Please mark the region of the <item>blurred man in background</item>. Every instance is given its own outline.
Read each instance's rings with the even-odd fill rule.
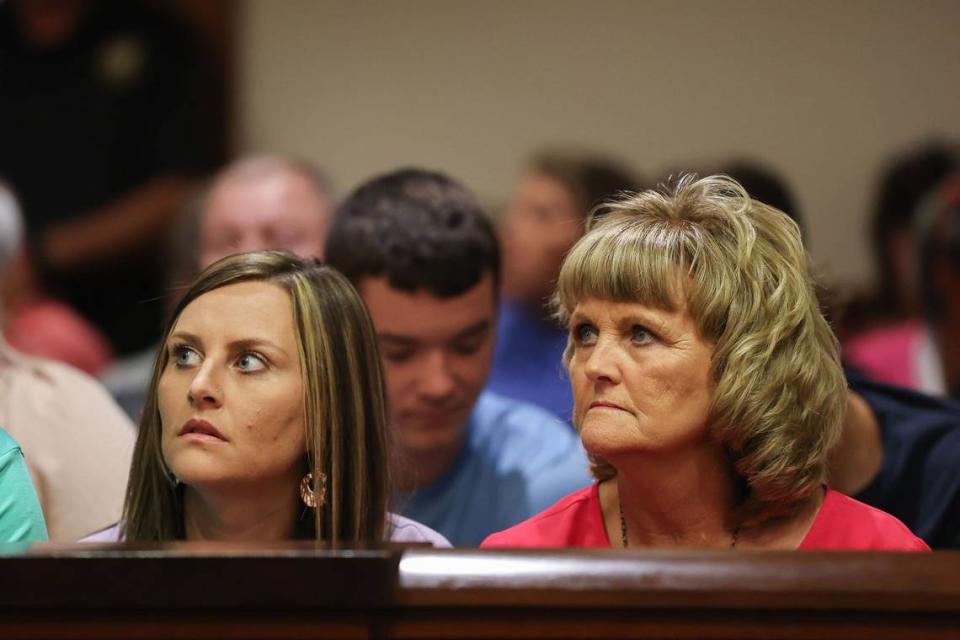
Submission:
[[[242,158],[218,173],[201,205],[199,259],[198,266],[201,270],[216,261],[233,253],[269,249],[285,249],[305,257],[323,258],[328,227],[332,219],[335,203],[328,181],[319,171],[305,163],[277,156],[262,155]]]

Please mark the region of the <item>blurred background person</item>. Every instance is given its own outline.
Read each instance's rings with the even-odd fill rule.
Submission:
[[[219,259],[235,253],[260,250],[283,249],[308,258],[323,258],[327,233],[336,203],[331,186],[320,170],[304,162],[276,155],[252,154],[240,158],[225,167],[186,202],[170,233],[167,244],[165,305],[172,311],[184,287],[194,279],[200,271]],[[142,406],[156,350],[153,346],[123,360],[104,373],[101,379],[131,418],[136,419]]]
[[[868,295],[855,298],[847,307],[841,320],[840,334],[846,361],[872,379],[943,396],[945,390],[937,376],[929,374],[934,347],[923,325],[920,290],[921,276],[917,249],[919,245],[914,229],[921,203],[933,193],[936,187],[960,165],[960,151],[941,141],[918,146],[894,157],[880,179],[876,203],[871,221],[871,238],[874,255],[876,286]]]
[[[120,513],[135,432],[132,425],[101,385],[84,373],[60,362],[27,356],[0,338],[0,423],[20,444],[45,514],[50,540],[73,541],[114,521]],[[32,346],[68,361],[92,361],[102,346],[98,342],[89,343],[84,321],[65,305],[35,303],[32,311],[21,311],[12,315],[14,323],[23,324],[38,320],[43,334],[30,333]],[[16,255],[21,237],[21,221],[13,194],[0,183],[0,273],[4,273]],[[6,316],[0,307],[0,324]]]
[[[24,460],[22,451],[17,443],[7,432],[0,428],[0,543],[29,542],[41,542],[47,540],[47,532],[41,507]]]
[[[23,286],[8,288],[8,308],[34,295],[31,283],[66,301],[97,327],[121,356],[145,347],[157,339],[162,317],[160,241],[181,199],[193,188],[193,178],[211,165],[214,157],[211,95],[207,68],[191,33],[175,18],[145,3],[86,0],[13,0],[0,4],[0,141],[0,173],[6,176],[20,196],[26,217],[29,251],[17,267],[22,273],[9,279]]]
[[[920,293],[922,298],[924,324],[932,352],[928,357],[924,378],[930,381],[928,386],[935,386],[954,398],[960,400],[960,174],[955,174],[941,185],[926,203],[915,228],[919,250]]]
[[[115,521],[121,510],[135,433],[131,422],[101,385],[84,373],[58,362],[24,356],[5,344],[0,344],[0,424],[20,443],[44,511],[50,538],[54,541],[74,541]]]
[[[488,538],[483,546],[764,548],[771,549],[877,549],[920,550],[929,548],[896,519],[826,487],[827,454],[840,435],[847,397],[837,342],[819,308],[797,225],[782,213],[750,198],[740,185],[725,177],[685,177],[672,187],[610,202],[563,262],[556,294],[557,311],[568,321],[570,342],[565,356],[575,397],[574,421],[592,461],[597,483],[570,495],[534,518]]]
[[[217,174],[200,204],[198,268],[203,269],[219,259],[235,253],[271,249],[285,249],[303,257],[323,258],[327,233],[336,205],[330,183],[320,171],[307,163],[279,156],[267,155],[250,155],[238,159]]]
[[[567,339],[566,332],[552,319],[547,305],[564,256],[584,232],[586,218],[593,206],[622,191],[639,189],[640,185],[630,170],[609,158],[584,153],[549,151],[535,156],[517,186],[500,222],[499,234],[503,250],[503,299],[500,304],[494,362],[488,383],[489,390],[508,397],[534,403],[569,422],[572,403],[569,384],[560,362]]]
[[[39,293],[26,300],[22,300],[11,309],[4,309],[3,334],[8,344],[22,353],[60,361],[95,376],[102,372],[113,360],[112,348],[104,336],[69,305]],[[19,264],[26,259],[24,243],[23,218],[17,198],[7,184],[0,180],[0,240],[4,244],[0,249],[0,279],[5,287],[10,284],[10,278],[16,278],[24,273]]]
[[[327,260],[351,280],[369,309],[379,341],[390,404],[390,425],[396,452],[394,505],[398,512],[434,528],[458,546],[476,546],[487,534],[523,520],[568,492],[589,482],[586,457],[575,435],[566,424],[545,409],[484,390],[492,362],[500,278],[500,250],[493,226],[472,194],[463,185],[442,173],[413,168],[394,171],[363,183],[342,203],[328,237]]]

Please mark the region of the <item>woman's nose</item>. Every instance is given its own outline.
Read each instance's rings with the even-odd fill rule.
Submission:
[[[188,388],[187,393],[189,403],[194,407],[207,406],[219,407],[222,401],[222,389],[212,360],[205,360],[198,369]]]
[[[609,341],[600,339],[591,350],[586,359],[584,371],[588,378],[594,382],[619,383],[621,378],[617,350],[617,346]]]

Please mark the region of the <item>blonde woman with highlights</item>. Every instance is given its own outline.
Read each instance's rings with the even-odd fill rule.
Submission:
[[[445,547],[447,541],[425,526],[386,512],[389,493],[384,383],[372,325],[363,303],[349,282],[333,269],[279,250],[232,255],[208,267],[182,297],[166,329],[141,416],[122,522],[87,541],[140,541],[201,540],[266,541],[306,539],[343,546],[382,540],[429,542]]]
[[[683,176],[672,188],[638,193],[604,205],[594,213],[586,233],[564,260],[554,300],[557,317],[570,329],[565,359],[574,395],[574,422],[592,462],[597,484],[570,495],[532,519],[486,539],[484,546],[769,548],[774,549],[926,549],[926,545],[896,519],[826,488],[826,455],[839,436],[847,400],[836,340],[820,311],[797,225],[784,213],[751,199],[740,185],[729,178]]]

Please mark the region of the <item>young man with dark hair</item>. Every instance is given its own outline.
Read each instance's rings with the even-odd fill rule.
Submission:
[[[331,228],[326,249],[327,261],[351,279],[370,310],[380,343],[391,408],[391,425],[398,458],[394,473],[397,511],[437,529],[456,546],[476,545],[490,533],[515,524],[590,482],[585,455],[575,434],[554,416],[536,407],[482,391],[491,368],[500,278],[500,251],[492,225],[469,191],[443,174],[407,168],[375,178],[358,188],[342,205]]]

